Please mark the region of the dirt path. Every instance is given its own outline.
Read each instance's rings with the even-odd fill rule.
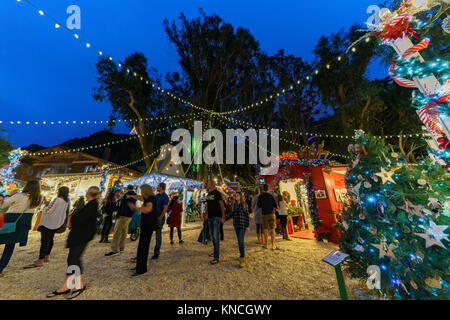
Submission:
[[[264,249],[256,243],[256,235],[251,231],[246,238],[247,269],[239,269],[238,264],[239,253],[236,238],[230,221],[225,224],[225,241],[221,243],[221,263],[214,266],[209,265],[208,254],[212,252],[212,244],[202,245],[196,241],[200,230],[189,230],[184,232],[184,245],[169,245],[169,233],[164,233],[160,259],[155,261],[149,260],[149,273],[137,278],[131,278],[129,269],[135,266],[128,261],[136,254],[137,242],[127,241],[125,252],[120,256],[104,257],[111,247],[107,244],[100,244],[98,236],[91,243],[84,256],[85,282],[88,288],[78,299],[253,299],[257,300],[274,299],[296,300],[301,299],[340,299],[334,270],[320,260],[338,246],[310,240],[295,239],[289,242],[277,237],[277,243],[280,250],[273,251]],[[23,266],[34,261],[38,255],[40,234],[34,231],[30,236],[28,247],[18,247],[9,265],[4,271],[5,276],[0,279],[0,299],[45,299],[45,295],[58,287],[64,277],[68,250],[64,247],[67,234],[57,235],[50,262],[43,267],[24,271]],[[347,280],[347,287],[353,287],[357,288],[357,284]],[[154,236],[150,247],[153,249],[155,241]]]

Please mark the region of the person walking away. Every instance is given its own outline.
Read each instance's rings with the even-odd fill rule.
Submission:
[[[25,266],[24,269],[29,269],[43,266],[44,262],[48,262],[54,243],[54,237],[58,230],[58,229],[65,228],[67,221],[69,206],[69,187],[63,186],[58,189],[57,197],[52,201],[42,210],[42,214],[39,225],[38,230],[41,234],[41,242],[38,260],[35,263]]]
[[[111,246],[111,251],[104,256],[112,256],[117,255],[124,251],[125,247],[126,238],[128,233],[128,226],[131,220],[134,213],[134,209],[131,209],[130,204],[135,205],[136,201],[137,201],[135,197],[137,195],[134,191],[134,185],[127,185],[127,192],[123,196],[120,202],[119,209],[118,208],[116,223],[114,227],[114,233],[113,240]]]
[[[156,210],[160,223],[160,227],[156,231],[156,244],[154,250],[154,254],[151,259],[158,259],[160,254],[160,250],[162,243],[162,230],[165,223],[165,216],[168,208],[169,202],[169,196],[165,193],[166,189],[166,183],[161,183],[157,186],[156,205]]]
[[[113,213],[117,210],[117,205],[114,193],[113,191],[110,191],[107,196],[103,202],[102,209],[103,218],[104,218],[102,231],[101,232],[101,238],[100,243],[111,243],[108,239],[112,226],[113,217]]]
[[[251,206],[253,210],[253,218],[256,228],[256,232],[257,236],[258,244],[262,245],[264,243],[263,238],[263,228],[262,211],[261,207],[258,206],[258,198],[261,193],[260,188],[256,188],[255,191],[255,195],[252,199]]]
[[[67,261],[68,266],[65,279],[63,285],[58,289],[47,295],[47,298],[51,298],[59,295],[68,294],[70,295],[66,299],[73,299],[80,295],[86,288],[83,284],[82,280],[83,276],[83,265],[81,259],[84,252],[88,244],[95,236],[97,227],[96,225],[99,208],[99,202],[100,188],[96,186],[90,186],[86,194],[86,205],[80,210],[75,212],[71,218],[70,231],[67,240],[67,247],[69,250]]]
[[[16,243],[19,243],[21,247],[27,245],[28,235],[31,225],[34,212],[36,208],[40,205],[42,198],[40,185],[38,181],[28,181],[21,192],[16,193],[12,196],[4,199],[2,206],[3,210],[8,209],[4,215],[4,223],[11,223],[16,222],[16,228],[14,232],[10,233],[0,233],[0,243],[5,245],[0,261],[0,277],[4,276],[3,271],[7,266],[13,254]]]
[[[283,234],[283,239],[287,240],[291,240],[289,237],[287,229],[288,205],[287,207],[287,204],[286,199],[284,199],[283,195],[279,194],[278,199],[278,206],[279,210],[278,211],[280,222],[281,229]]]
[[[264,247],[268,250],[268,234],[270,229],[272,250],[276,250],[275,241],[275,236],[276,218],[275,211],[277,207],[276,201],[272,195],[268,191],[268,185],[264,183],[263,188],[263,193],[258,197],[258,201],[257,203],[259,207],[261,207],[263,222],[264,235],[263,237]]]
[[[206,198],[206,209],[204,213],[204,220],[207,216],[208,220],[208,226],[212,236],[212,240],[214,248],[213,260],[209,262],[213,265],[219,263],[220,245],[219,235],[220,231],[220,222],[225,223],[225,207],[223,199],[221,193],[216,189],[215,182],[210,179],[207,184],[207,187],[209,191]]]
[[[178,196],[174,196],[170,202],[168,206],[168,212],[170,212],[169,216],[168,217],[168,222],[170,230],[170,242],[173,246],[174,243],[173,238],[174,228],[177,228],[178,239],[180,244],[185,243],[182,239],[181,226],[181,213],[183,209],[182,206],[178,200]]]
[[[232,214],[233,220],[233,224],[235,231],[237,237],[240,254],[240,267],[242,268],[246,267],[245,256],[245,249],[244,245],[245,233],[249,231],[249,213],[247,205],[241,193],[237,193]]]
[[[142,207],[137,207],[130,204],[131,208],[141,212],[141,229],[137,252],[136,266],[134,269],[135,272],[130,276],[135,277],[147,273],[147,267],[148,257],[151,239],[153,232],[160,228],[160,224],[156,210],[156,203],[157,201],[152,187],[145,184],[140,187],[141,194],[137,199],[143,202]]]

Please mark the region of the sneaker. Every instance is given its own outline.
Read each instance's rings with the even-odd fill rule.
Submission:
[[[158,259],[159,255],[153,255],[151,259],[154,260]]]
[[[219,263],[219,260],[217,259],[215,259],[209,262],[211,263],[209,264],[214,265]]]
[[[118,255],[121,253],[119,252],[110,252],[104,255],[107,256],[113,256]]]
[[[181,240],[180,239],[179,244],[183,244],[184,242],[185,241]]]
[[[106,239],[106,240],[103,241],[103,243],[111,243],[111,241],[110,241]]]

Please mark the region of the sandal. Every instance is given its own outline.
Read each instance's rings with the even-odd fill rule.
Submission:
[[[72,291],[70,296],[67,297],[68,300],[73,299],[79,296],[86,288],[86,286],[83,287],[83,288]],[[76,294],[74,297],[73,294]]]
[[[28,265],[23,267],[23,269],[30,269],[34,268],[43,267],[43,265],[38,265],[35,263]]]
[[[63,292],[59,292],[56,290],[46,296],[48,298],[52,298],[59,295],[62,295],[70,293],[70,289],[67,289],[69,290]]]

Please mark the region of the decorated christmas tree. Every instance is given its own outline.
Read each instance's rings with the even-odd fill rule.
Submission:
[[[381,272],[379,292],[388,299],[450,299],[449,275],[450,265],[449,238],[450,229],[449,225],[448,196],[449,173],[438,164],[434,164],[430,161],[423,161],[417,164],[406,164],[393,147],[386,145],[384,141],[359,131],[355,135],[356,143],[348,147],[353,156],[354,161],[346,176],[346,182],[350,197],[350,205],[344,209],[342,225],[343,235],[340,240],[341,249],[351,256],[345,267],[353,277],[362,279],[369,284],[368,266],[373,266]]]

